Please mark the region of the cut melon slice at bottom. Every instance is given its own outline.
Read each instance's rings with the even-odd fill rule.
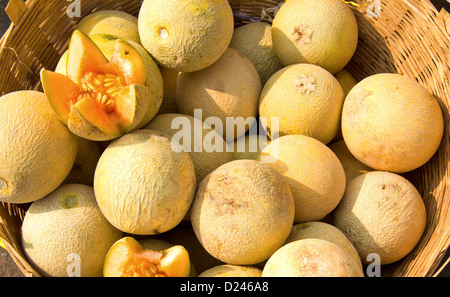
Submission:
[[[138,241],[131,237],[124,237],[115,243],[109,251],[106,257],[104,267],[104,277],[188,277],[190,273],[190,264],[189,255],[184,246],[176,245],[161,252],[150,250],[145,250]]]

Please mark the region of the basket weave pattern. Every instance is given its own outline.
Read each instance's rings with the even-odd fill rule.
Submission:
[[[367,14],[367,4],[373,1],[354,1],[365,5],[351,6],[358,21],[360,38],[356,54],[346,68],[358,79],[381,72],[400,73],[414,78],[433,93],[438,100],[443,111],[445,123],[444,137],[438,152],[427,164],[418,169],[404,175],[414,184],[421,194],[427,208],[427,226],[421,241],[409,255],[400,261],[382,268],[383,276],[432,276],[437,271],[450,243],[450,186],[449,171],[450,149],[449,143],[450,119],[449,109],[450,103],[450,15],[444,10],[438,12],[430,2],[411,0],[381,1],[381,14],[378,18]],[[103,0],[89,0],[81,1],[81,17],[70,18],[66,11],[71,2],[56,0],[30,0],[25,3],[21,0],[11,0],[6,10],[13,24],[0,41],[0,96],[13,91],[28,89],[41,90],[39,72],[41,68],[54,69],[61,55],[67,48],[72,29],[81,18],[94,11],[109,9],[121,10],[137,16],[142,2],[138,0],[117,1]],[[25,276],[40,276],[26,261],[20,244],[21,224],[28,205],[0,204],[0,235],[4,241],[9,252]],[[258,19],[270,22],[281,1],[244,1],[228,0],[236,13],[235,26]]]

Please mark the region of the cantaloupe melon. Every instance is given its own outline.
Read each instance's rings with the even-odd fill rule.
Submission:
[[[344,195],[346,184],[345,173],[341,163],[331,149],[316,139],[302,135],[287,135],[279,138],[271,142],[262,152],[259,158],[260,162],[264,158],[266,163],[282,175],[288,183],[292,192],[295,204],[295,223],[300,223],[308,221],[317,221],[321,220],[335,209]]]
[[[342,118],[342,131],[347,147],[356,158],[368,166],[377,170],[402,173],[414,170],[428,162],[435,153],[440,145],[443,136],[444,124],[442,112],[438,102],[431,92],[414,80],[404,75],[384,73],[370,76],[358,83],[349,93],[344,104]]]
[[[337,79],[330,73],[321,67],[309,64],[296,64],[284,68],[273,75],[266,84],[262,91],[259,102],[259,112],[261,117],[266,118],[265,128],[269,136],[273,138],[273,133],[279,132],[280,136],[295,134],[299,134],[309,136],[317,139],[327,145],[337,135],[340,125],[341,115],[344,98],[344,93]],[[277,125],[273,127],[273,120],[277,120]]]
[[[105,261],[103,276],[108,277],[188,277],[190,272],[190,266],[189,255],[183,246],[172,246],[161,251],[144,248],[137,240],[131,237],[124,237],[116,242],[108,252]]]
[[[188,212],[195,194],[196,184],[195,169],[189,154],[183,151],[178,153],[173,150],[170,136],[155,131],[142,129],[127,134],[112,142],[101,156],[97,166],[94,178],[94,188],[98,204],[107,219],[117,228],[129,234],[144,235],[152,235],[166,232],[179,224]]]
[[[252,63],[245,55],[234,49],[228,48],[220,59],[212,65],[199,71],[188,73],[181,73],[178,78],[176,95],[177,97],[177,103],[180,113],[192,116],[195,116],[195,110],[198,109],[202,111],[202,120],[205,121],[209,118],[214,117],[220,119],[220,126],[213,128],[222,135],[226,141],[234,140],[245,134],[254,122],[258,114],[258,103],[261,90],[261,82],[257,71],[255,67]],[[227,126],[227,119],[233,120]],[[207,124],[212,125],[208,121]]]
[[[286,244],[299,240],[313,238],[325,240],[329,241],[337,245],[344,251],[350,255],[362,269],[362,262],[358,253],[358,252],[343,232],[336,227],[331,224],[323,222],[316,221],[312,221],[308,222],[294,225],[288,238],[286,241]]]
[[[364,277],[363,269],[355,262],[356,261],[337,245],[329,241],[313,238],[309,238],[292,242],[283,246],[272,255],[265,265],[262,273],[262,277]]]
[[[162,66],[182,72],[191,72],[200,70],[209,66],[219,59],[229,45],[234,29],[234,23],[232,11],[229,3],[225,0],[191,0],[187,1],[169,0],[147,0],[142,3],[138,19],[139,34],[143,45],[157,61]]]
[[[199,119],[186,115],[174,113],[158,115],[144,128],[154,130],[168,135],[172,137],[176,136],[181,145],[184,147],[184,151],[188,152],[193,162],[195,168],[197,184],[199,183],[210,173],[222,165],[233,160],[233,153],[229,151],[227,143],[223,139],[217,132],[205,124]],[[175,124],[174,128],[171,127]]]
[[[285,66],[300,63],[307,63],[317,65],[326,69],[333,74],[345,67],[353,56],[356,50],[358,41],[358,28],[355,16],[349,7],[341,0],[319,0],[315,1],[301,0],[289,0],[284,3],[279,10],[274,19],[272,33],[274,52]]]
[[[75,26],[75,30],[78,30],[87,35],[102,34],[114,35],[118,37],[133,41],[140,44],[140,38],[138,28],[138,19],[134,16],[123,11],[115,10],[102,10],[91,13],[80,20],[80,22]]]
[[[356,177],[349,183],[345,194],[340,204],[333,213],[333,224],[345,234],[356,248],[364,264],[369,264],[372,259],[367,257],[373,253],[379,256],[381,265],[389,264],[398,261],[412,251],[420,239],[424,231],[426,223],[426,209],[423,201],[418,191],[408,180],[401,176],[393,173],[377,171],[373,171]]]
[[[196,235],[205,249],[216,258],[228,264],[239,265],[253,265],[266,260],[279,248],[283,245],[291,230],[294,218],[294,203],[291,192],[287,183],[275,170],[265,164],[252,160],[238,160],[225,164],[206,177],[200,184],[191,209],[191,222]]]
[[[273,51],[272,36],[272,27],[269,23],[263,22],[256,22],[252,23],[249,23],[235,29],[229,47],[236,49],[246,55],[252,62],[255,66],[260,77],[263,87],[267,81],[272,75],[283,67],[279,59]]]
[[[162,95],[155,86],[159,85],[162,93],[162,78],[158,68],[148,53],[137,44],[132,41],[121,39],[116,39],[113,57],[109,60],[89,37],[79,31],[75,31],[70,41],[66,65],[66,75],[42,69],[41,74],[41,79],[44,91],[55,112],[74,134],[87,139],[97,141],[102,141],[114,139],[126,133],[139,128],[148,123],[157,112],[161,103]],[[159,79],[153,78],[154,73],[159,74]]]
[[[122,233],[111,225],[102,214],[97,204],[92,187],[78,184],[67,184],[60,187],[49,195],[42,199],[32,203],[24,218],[22,228],[22,242],[25,254],[30,263],[44,276],[63,277],[71,276],[90,277],[102,277],[103,264],[108,251],[113,244],[122,237]]]
[[[46,97],[42,92],[34,91],[19,91],[10,93],[0,97],[0,156],[0,201],[19,204],[32,202],[40,199],[51,193],[65,180],[72,168],[77,154],[78,140],[58,118],[47,101]]]

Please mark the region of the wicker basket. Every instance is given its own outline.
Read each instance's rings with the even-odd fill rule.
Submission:
[[[444,114],[445,128],[443,140],[438,152],[426,165],[405,175],[417,187],[425,202],[428,214],[428,218],[426,230],[420,242],[410,254],[400,261],[382,268],[382,276],[433,276],[439,271],[450,243],[450,186],[449,171],[450,149],[450,116],[449,112],[450,100],[450,53],[450,15],[445,11],[437,11],[429,1],[419,0],[411,0],[381,1],[381,14],[377,17],[367,11],[375,0],[357,1],[360,5],[351,5],[359,23],[360,39],[357,51],[347,68],[358,80],[375,73],[388,72],[405,74],[415,79],[431,91],[440,102]],[[0,95],[19,90],[30,89],[40,90],[39,72],[41,68],[54,69],[62,53],[66,50],[72,29],[80,18],[68,16],[67,9],[72,1],[48,0],[30,0],[25,3],[21,0],[11,0],[6,10],[13,24],[0,41]],[[12,205],[2,204],[0,208],[0,235],[4,241],[8,251],[25,276],[39,276],[24,257],[20,242],[21,224],[28,205]],[[229,0],[236,15],[236,26],[261,18],[270,22],[276,9],[281,1],[246,1]],[[81,0],[81,18],[95,10],[115,9],[122,10],[137,16],[142,2],[138,0],[115,1],[107,0]]]

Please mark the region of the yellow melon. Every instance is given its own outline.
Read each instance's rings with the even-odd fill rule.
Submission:
[[[401,173],[411,171],[425,164],[435,153],[440,145],[444,129],[444,122],[442,112],[438,102],[431,92],[414,80],[404,75],[384,73],[370,76],[358,83],[350,92],[345,100],[342,117],[342,133],[348,148],[356,158],[368,166],[377,170]]]
[[[380,258],[380,263],[383,265],[395,262],[407,255],[418,243],[424,231],[426,223],[426,211],[424,203],[418,191],[408,180],[397,174],[387,172],[373,171],[356,177],[349,183],[345,194],[340,204],[333,213],[333,224],[345,234],[356,248],[364,264],[369,264],[371,259],[367,259],[370,254],[377,254]]]
[[[280,136],[294,134],[299,134],[309,136],[317,139],[326,144],[327,144],[336,136],[340,126],[341,115],[344,98],[344,93],[337,79],[330,73],[321,67],[309,64],[296,64],[284,68],[273,75],[266,84],[262,91],[259,103],[259,108],[260,116],[266,118],[265,128],[269,136],[274,137],[272,134],[278,131]],[[274,126],[275,119],[278,125]]]
[[[346,66],[352,57],[356,49],[358,41],[358,28],[355,16],[349,7],[341,0],[319,0],[315,1],[297,0],[292,0],[284,2],[273,21],[272,35],[275,54],[279,57],[284,66],[300,63],[305,63],[314,64],[323,67],[333,74],[337,72]]]
[[[252,160],[238,160],[225,164],[206,177],[199,186],[198,190],[191,209],[191,222],[196,235],[205,249],[216,258],[228,264],[239,265],[253,265],[266,260],[279,248],[283,245],[289,234],[292,227],[294,216],[294,203],[291,192],[287,183],[275,170],[265,164]]]
[[[346,185],[345,172],[337,156],[325,145],[316,139],[302,135],[287,135],[272,141],[261,153],[259,160],[265,159],[266,163],[282,175],[287,181],[291,189],[294,198],[295,206],[295,223],[299,223],[316,220],[321,220],[335,209],[344,195]]]
[[[94,178],[94,188],[98,204],[107,219],[117,228],[127,233],[139,235],[151,235],[165,232],[173,228],[180,223],[189,210],[195,193],[196,183],[194,166],[188,153],[182,151],[178,153],[173,150],[170,136],[155,131],[143,129],[127,134],[111,143],[101,156],[97,166]]]
[[[329,241],[337,245],[344,251],[350,255],[362,269],[362,262],[359,256],[358,252],[343,232],[342,232],[336,227],[331,224],[322,222],[313,221],[294,225],[290,234],[285,244],[304,239],[313,238],[320,239]]]
[[[78,140],[58,118],[49,104],[46,97],[43,93],[35,91],[19,91],[10,93],[0,97],[0,156],[0,201],[19,204],[32,202],[41,199],[59,187],[68,175],[72,168],[77,154]]]
[[[234,49],[228,48],[222,57],[212,65],[199,71],[188,73],[181,73],[178,78],[177,85],[177,103],[180,113],[192,116],[195,116],[195,110],[202,110],[202,121],[212,117],[218,118],[221,121],[215,129],[218,132],[228,141],[233,140],[245,134],[254,122],[258,114],[258,102],[261,91],[261,82],[257,71],[255,67],[252,63],[245,55]],[[227,125],[227,119],[231,119],[234,121]]]
[[[283,246],[272,255],[265,265],[262,273],[262,277],[364,277],[363,269],[355,262],[356,261],[337,245],[329,241],[313,238],[309,238],[292,242]]]
[[[75,29],[80,31],[87,35],[102,34],[115,35],[121,38],[133,41],[140,44],[140,39],[138,27],[138,19],[134,16],[123,11],[113,10],[100,10],[102,11],[97,11],[90,14],[81,19],[79,23],[76,25]]]
[[[143,45],[157,61],[162,66],[184,72],[198,71],[209,66],[219,59],[227,48],[231,40],[234,28],[233,12],[227,0],[191,0],[187,1],[169,0],[145,0],[141,7],[138,19],[139,34]]]
[[[102,277],[103,264],[108,251],[113,244],[122,237],[122,233],[111,225],[102,214],[97,204],[92,187],[78,184],[67,184],[60,187],[49,195],[42,199],[32,203],[24,218],[22,228],[22,242],[25,254],[30,263],[44,276],[63,277],[69,276],[92,277]]]
[[[229,47],[236,49],[246,55],[252,62],[255,66],[259,74],[263,86],[272,75],[283,67],[279,59],[273,51],[272,36],[272,27],[269,23],[263,22],[255,22],[253,23],[249,23],[235,29]]]
[[[158,115],[144,128],[154,130],[178,138],[174,141],[179,141],[183,146],[185,151],[189,153],[195,168],[197,184],[199,183],[210,173],[222,165],[233,160],[233,154],[228,149],[227,144],[219,134],[200,120],[190,116],[174,113]],[[209,143],[213,141],[207,141],[214,138],[214,147]],[[176,128],[171,128],[174,123]],[[196,138],[196,135],[201,136]],[[219,144],[216,147],[215,143]]]

